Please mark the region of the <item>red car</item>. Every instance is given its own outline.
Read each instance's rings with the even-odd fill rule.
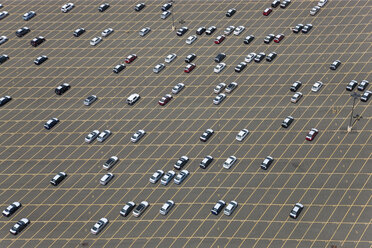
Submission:
[[[167,104],[172,98],[172,95],[168,94],[165,95],[165,96],[160,99],[158,103],[159,103],[159,105],[163,106]]]
[[[197,66],[193,63],[191,63],[187,65],[184,70],[185,73],[189,73]]]
[[[221,35],[217,37],[214,42],[216,44],[220,44],[225,38],[225,36],[223,35]]]
[[[125,63],[129,63],[128,64],[134,61],[137,57],[137,55],[136,54],[132,54],[130,55],[125,59]]]
[[[284,34],[279,34],[274,38],[274,42],[278,43],[285,37]]]
[[[272,8],[268,8],[264,10],[263,14],[264,16],[268,16],[272,11]]]
[[[312,128],[310,132],[307,134],[306,139],[306,140],[311,141],[313,140],[318,133],[320,131],[316,130],[318,129]]]

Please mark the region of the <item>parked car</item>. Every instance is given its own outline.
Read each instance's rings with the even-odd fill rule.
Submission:
[[[266,54],[262,52],[261,52],[259,53],[258,53],[254,59],[255,62],[258,63],[260,62],[265,58]]]
[[[145,3],[141,3],[137,4],[134,8],[134,10],[138,12],[144,8],[145,7]]]
[[[243,42],[245,43],[243,44],[249,44],[253,41],[255,37],[252,35],[250,35],[246,37]]]
[[[73,34],[75,37],[78,37],[84,33],[85,33],[85,29],[83,28],[79,28],[75,30]]]
[[[95,140],[98,136],[100,132],[98,131],[100,130],[93,130],[92,132],[88,134],[85,138],[85,142],[88,143],[90,143]]]
[[[290,91],[295,92],[301,87],[302,83],[300,81],[296,81],[296,83],[295,81],[291,87],[290,86]]]
[[[109,184],[107,183],[111,181],[114,176],[114,174],[110,173],[105,174],[102,178],[101,176],[100,183],[100,184],[105,185]]]
[[[23,20],[27,21],[31,19],[35,16],[36,16],[36,12],[32,11],[30,11],[26,13],[22,16]]]
[[[214,26],[209,27],[206,31],[206,35],[210,35],[214,33],[217,28]]]
[[[363,102],[367,102],[371,96],[372,94],[372,92],[370,91],[365,91],[361,97],[361,101]]]
[[[296,203],[292,209],[289,215],[291,218],[296,219],[299,215],[303,209],[305,207],[300,203]]]
[[[225,36],[223,35],[219,35],[219,37],[218,35],[214,41],[215,44],[219,44],[222,43],[223,40],[225,40]]]
[[[323,85],[324,84],[320,81],[318,81],[315,83],[314,84],[311,89],[311,91],[316,92],[318,92]]]
[[[224,214],[228,216],[229,216],[233,213],[236,208],[237,208],[238,204],[236,201],[231,201],[227,206],[224,211]]]
[[[261,164],[261,168],[265,170],[267,170],[270,165],[271,165],[274,160],[271,156],[267,156]]]
[[[111,131],[109,130],[103,130],[105,131],[101,132],[97,138],[98,143],[99,142],[102,142],[106,140],[111,134]]]
[[[165,215],[172,209],[175,204],[174,201],[170,200],[169,200],[165,203],[164,203],[160,210],[160,214]]]
[[[233,166],[231,165],[234,165],[237,160],[238,159],[234,156],[229,156],[225,162],[223,164],[223,168],[228,169],[229,169]]]
[[[224,63],[220,63],[217,65],[216,66],[214,69],[215,74],[216,73],[220,73],[226,66],[226,64]]]
[[[287,116],[282,123],[281,126],[285,128],[288,128],[294,120],[295,119],[291,116]]]
[[[291,102],[293,103],[297,103],[302,96],[303,94],[300,92],[296,92],[291,98]]]
[[[162,11],[161,18],[161,19],[165,19],[171,15],[171,12],[169,11],[164,11],[163,13]]]
[[[126,65],[124,64],[119,64],[115,66],[113,70],[113,72],[117,74],[126,68]]]
[[[181,28],[177,30],[176,34],[179,36],[183,36],[188,30],[188,27],[184,26],[185,27],[181,27]]]
[[[149,181],[154,184],[158,182],[163,176],[164,175],[164,171],[162,170],[158,170],[151,176]]]
[[[146,134],[145,130],[139,129],[141,130],[136,131],[131,138],[131,142],[135,143],[137,142]]]
[[[222,93],[218,94],[220,95],[217,95],[213,101],[213,102],[215,105],[219,105],[226,97],[226,95]]]
[[[10,230],[10,233],[14,235],[16,235],[22,231],[23,229],[27,227],[27,224],[28,226],[30,222],[29,219],[25,218],[23,218],[15,224]]]
[[[355,80],[351,80],[346,87],[346,90],[351,91],[355,90],[354,89],[357,85],[357,81]]]
[[[189,171],[185,170],[182,170],[174,179],[174,183],[179,185],[180,184],[184,181],[189,174]]]
[[[178,94],[185,86],[183,83],[179,83],[172,88],[172,93],[174,94]]]
[[[310,15],[314,16],[315,15],[319,12],[320,8],[319,6],[314,6],[310,11]]]
[[[151,30],[151,28],[149,27],[144,27],[146,28],[142,28],[139,33],[140,36],[144,36],[148,34]]]
[[[110,35],[110,34],[114,32],[115,31],[111,28],[106,28],[108,29],[104,29],[102,33],[101,32],[102,37],[106,37]]]
[[[271,34],[267,35],[264,39],[264,43],[268,44],[273,40],[275,39],[275,35],[274,34]]]
[[[61,9],[62,12],[65,13],[69,12],[70,10],[74,8],[74,4],[72,3],[66,3],[68,4],[64,4]]]
[[[44,127],[48,130],[49,130],[55,126],[59,121],[59,119],[55,118],[53,118],[49,120],[44,124]]]
[[[265,16],[267,16],[272,12],[272,8],[267,8],[263,11],[263,15]]]
[[[226,56],[226,54],[224,53],[219,53],[214,59],[215,62],[220,63]]]
[[[172,7],[172,3],[171,2],[167,2],[169,3],[164,4],[161,8],[162,11],[166,11],[170,9]]]
[[[67,176],[68,175],[64,172],[60,172],[58,173],[51,179],[50,183],[54,186],[56,186],[60,184]]]
[[[186,43],[188,44],[192,44],[197,38],[197,36],[196,35],[192,35],[190,36],[186,39]]]
[[[7,11],[4,11],[0,12],[0,20],[6,18],[4,17],[8,16],[8,12]]]
[[[236,139],[236,140],[241,141],[243,141],[245,137],[249,134],[249,130],[247,129],[243,129],[237,134]]]
[[[104,228],[108,223],[109,222],[107,218],[102,218],[97,222],[95,223],[91,229],[91,233],[96,235],[97,234],[103,230]]]
[[[303,24],[299,24],[295,26],[292,30],[294,33],[298,33],[303,29],[304,25]]]
[[[236,13],[236,9],[234,8],[232,8],[228,10],[226,14],[227,17],[231,17]]]
[[[307,33],[312,29],[313,25],[311,24],[306,24],[302,30],[302,33]]]
[[[362,80],[358,86],[357,89],[360,91],[364,91],[367,87],[369,84],[370,83],[366,80]]]
[[[8,41],[8,37],[6,36],[0,36],[0,45]]]
[[[276,52],[272,52],[268,54],[266,58],[266,61],[270,62],[276,58],[277,57],[277,53]]]
[[[136,217],[138,217],[142,215],[145,210],[146,210],[149,205],[147,201],[142,201],[135,209],[133,212],[133,216]]]
[[[340,60],[336,60],[331,64],[330,68],[331,70],[335,70],[341,65],[341,61]]]
[[[254,61],[255,56],[256,58],[256,53],[251,53],[247,55],[245,59],[245,62],[250,63],[253,59]]]
[[[28,27],[23,27],[19,29],[15,32],[15,33],[17,37],[22,37],[31,31],[30,30]]]
[[[199,27],[196,32],[197,35],[202,35],[206,30],[207,29],[203,26],[201,27]]]
[[[153,69],[153,72],[157,74],[162,71],[165,67],[166,66],[162,63],[157,64]]]
[[[105,3],[101,4],[98,8],[99,12],[103,12],[109,8],[111,6],[107,3]]]
[[[175,177],[175,172],[172,170],[171,170],[166,173],[165,174],[162,178],[161,180],[161,184],[165,186]]]
[[[218,215],[220,213],[225,206],[226,205],[224,201],[223,200],[219,200],[214,206],[211,211],[213,213],[211,214]]]
[[[171,63],[177,56],[175,53],[171,53],[173,54],[169,54],[165,59],[166,64],[167,63]]]
[[[38,36],[31,40],[31,42],[30,42],[33,47],[37,47],[38,46],[47,40],[42,36]]]
[[[275,8],[279,6],[280,4],[280,0],[274,0],[271,5],[274,9]]]
[[[89,106],[98,99],[96,95],[91,95],[87,97],[84,101],[84,105]]]
[[[230,93],[239,85],[235,82],[230,83],[225,89],[225,92]]]
[[[199,164],[202,169],[206,169],[211,163],[213,161],[213,157],[209,155],[207,156],[202,160],[200,164]]]
[[[230,35],[234,30],[236,28],[233,26],[229,26],[224,30],[224,34],[226,35]]]
[[[192,53],[188,55],[185,60],[186,63],[191,63],[196,57],[197,56],[193,53]]]
[[[12,98],[10,97],[12,96],[3,96],[5,97],[1,97],[0,100],[0,106],[2,106],[9,102],[9,100],[10,102]]]
[[[66,83],[63,83],[63,84],[59,86],[55,89],[55,93],[58,95],[62,95],[63,94],[70,89],[70,85]]]
[[[275,44],[276,43],[280,43],[280,41],[284,39],[285,35],[284,37],[284,34],[280,34],[276,35],[276,37],[274,39]]]
[[[185,74],[186,73],[191,73],[189,72],[193,71],[193,69],[197,66],[193,63],[188,64],[184,69]]]
[[[281,8],[286,8],[291,2],[291,0],[284,0],[280,5]]]
[[[9,205],[6,209],[4,209],[2,213],[5,217],[9,217],[15,213],[22,205],[20,202],[13,202],[13,203]]]
[[[119,158],[117,156],[113,156],[109,158],[103,165],[103,169],[108,170],[118,162]]]
[[[90,41],[90,45],[94,46],[98,44],[102,41],[102,38],[100,37],[95,37]]]
[[[133,105],[140,99],[140,95],[136,93],[135,93],[133,94],[132,94],[128,97],[126,101],[128,105]]]
[[[200,140],[204,142],[205,142],[213,135],[214,131],[212,129],[208,129],[200,136]]]
[[[34,60],[34,62],[36,65],[40,65],[45,62],[48,58],[46,55],[42,55],[38,57]]]
[[[312,128],[308,134],[306,136],[306,140],[311,141],[313,140],[318,133],[320,131],[316,130],[318,129]]]
[[[128,64],[129,64],[134,61],[137,57],[137,55],[135,54],[131,54],[123,61]]]
[[[214,89],[214,93],[217,94],[218,94],[223,91],[223,90],[226,86],[226,84],[224,83],[219,83]]]
[[[187,163],[189,160],[190,159],[186,156],[181,156],[180,159],[178,159],[174,165],[174,168],[178,170],[182,169]]]
[[[318,5],[319,7],[323,7],[327,2],[327,0],[319,0]]]
[[[243,26],[240,26],[236,27],[234,31],[234,35],[240,35],[245,29],[245,27]]]
[[[136,204],[134,202],[130,201],[128,202],[127,202],[125,206],[121,209],[120,214],[121,216],[125,217],[129,215],[130,213],[134,208]]]
[[[240,62],[235,68],[235,72],[236,72],[240,73],[242,70],[243,72],[243,70],[247,65],[247,63],[245,62]]]

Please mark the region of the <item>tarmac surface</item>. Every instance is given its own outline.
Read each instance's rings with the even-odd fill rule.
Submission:
[[[371,188],[372,115],[371,99],[366,104],[357,99],[353,115],[363,116],[355,124],[351,134],[346,131],[350,118],[352,99],[345,87],[353,79],[371,81],[372,0],[330,0],[315,17],[308,14],[317,1],[295,0],[285,9],[276,8],[267,18],[261,14],[264,9],[270,7],[271,1],[227,1],[215,0],[175,1],[172,12],[175,27],[188,26],[190,31],[179,38],[172,29],[172,16],[162,21],[160,7],[167,1],[146,1],[146,7],[139,13],[132,9],[139,1],[110,1],[111,7],[101,14],[97,9],[102,1],[75,0],[75,8],[67,14],[59,10],[67,1],[6,0],[1,2],[10,15],[1,20],[1,35],[9,36],[9,41],[1,45],[0,53],[9,55],[10,59],[0,66],[0,96],[9,95],[14,99],[0,108],[0,201],[2,210],[15,201],[21,202],[23,207],[10,218],[0,217],[0,247],[258,247],[298,247],[371,248]],[[184,169],[190,170],[190,176],[180,185],[171,183],[167,186],[149,183],[149,178],[158,168],[168,172],[183,154],[191,159]],[[279,54],[273,62],[250,63],[239,75],[233,68],[251,52],[275,52]],[[151,205],[140,218],[120,216],[119,212],[128,200],[139,204],[144,199]],[[237,81],[238,87],[218,106],[213,104],[215,86],[219,83]],[[220,198],[226,202],[237,201],[240,205],[231,216],[210,214],[210,210]],[[118,156],[120,160],[110,171],[116,176],[107,186],[100,185],[99,180],[106,172],[101,166],[110,156]],[[94,129],[111,130],[112,134],[104,143],[84,143],[85,136]],[[212,44],[228,25],[244,25],[246,29],[240,36],[230,35],[220,45]],[[215,25],[218,29],[211,37],[203,34],[190,46],[184,42],[198,27]],[[157,101],[181,81],[186,87],[165,106],[158,105]],[[297,104],[290,103],[290,87],[297,79],[304,84],[300,89],[304,96]],[[17,236],[10,235],[9,230],[22,217],[28,217],[32,223]],[[171,52],[179,57],[157,75],[151,70]],[[215,55],[226,52],[226,68],[219,75],[213,72]],[[139,57],[118,75],[111,70],[133,52]],[[115,31],[94,48],[88,42],[109,26]],[[196,53],[196,69],[189,74],[184,73],[184,58],[191,53]],[[91,235],[90,228],[103,216],[111,221],[99,235]],[[313,29],[307,34],[294,34],[290,29],[299,23],[313,23]],[[285,33],[285,38],[279,43],[263,44],[263,38],[270,33]],[[287,216],[297,201],[306,206],[296,221]],[[48,182],[59,171],[65,171],[69,176],[56,188]],[[160,206],[171,198],[176,206],[165,217],[159,214]],[[63,83],[70,83],[71,89],[61,96],[54,94],[54,88]],[[142,128],[148,133],[137,143],[130,142],[131,134]],[[232,154],[239,160],[230,170],[223,169],[222,164]],[[124,101],[132,93],[139,93],[142,99],[130,107]],[[54,116],[61,120],[52,130],[43,129],[43,124]],[[199,137],[209,127],[216,132],[206,143],[200,142]],[[260,169],[260,164],[269,154],[275,161],[267,171]],[[208,154],[215,159],[205,171],[200,168],[199,163]],[[45,36],[46,42],[35,48],[30,45],[30,40],[39,35]],[[32,31],[22,38],[15,37],[14,31],[27,25]],[[236,141],[235,136],[244,127],[251,131],[243,142]],[[312,127],[319,129],[317,137],[311,143],[304,138]],[[282,128],[280,124],[288,114],[296,118],[288,129]],[[83,100],[93,93],[99,99],[89,107],[83,105]],[[38,67],[32,61],[43,53],[50,58]],[[27,22],[22,20],[22,15],[32,9],[38,15]],[[311,87],[318,79],[325,84],[318,93],[311,92]],[[147,25],[153,30],[144,37],[139,37],[138,31]],[[341,65],[335,72],[328,68],[335,59],[341,60]],[[80,26],[88,31],[78,38],[71,34]],[[226,11],[233,6],[238,11],[231,19],[225,16]],[[255,35],[255,40],[249,45],[242,44],[246,35]]]

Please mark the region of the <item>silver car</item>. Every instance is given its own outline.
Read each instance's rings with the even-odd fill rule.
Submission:
[[[182,170],[174,179],[174,183],[179,185],[180,184],[184,181],[189,174],[190,174],[189,171],[185,170]]]
[[[222,90],[223,92],[223,90],[226,86],[226,84],[224,83],[220,83],[215,87],[214,92],[215,94],[219,94]]]
[[[162,170],[158,170],[150,177],[149,181],[154,184],[158,182],[159,179],[160,181],[160,178],[164,175],[164,171]]]
[[[236,139],[236,140],[240,141],[244,141],[242,140],[249,134],[249,130],[247,129],[243,129],[237,134]]]
[[[102,41],[102,37],[97,37],[93,38],[90,42],[90,45],[94,46],[101,42]]]
[[[6,17],[7,15],[8,17],[8,12],[7,11],[4,11],[0,12],[0,20]]]
[[[218,95],[217,95],[213,101],[213,102],[215,105],[219,105],[226,97],[226,95],[222,93]]]
[[[174,94],[178,94],[185,86],[183,83],[179,83],[172,88],[172,93]]]
[[[314,84],[311,89],[313,92],[318,92],[323,85],[324,84],[320,81],[318,81],[315,83]]]
[[[256,58],[256,53],[251,53],[247,55],[245,59],[245,62],[250,63],[253,59],[254,61],[255,56]]]
[[[8,37],[6,36],[1,36],[0,39],[0,45],[8,41]]]
[[[97,234],[103,230],[103,229],[108,223],[109,222],[107,218],[101,218],[98,222],[94,224],[94,225],[91,229],[91,233],[96,235]]]
[[[166,64],[167,63],[171,63],[177,56],[175,53],[171,53],[173,54],[169,54],[165,59]]]
[[[238,204],[236,201],[231,201],[226,207],[224,211],[224,214],[228,216],[229,216],[233,213],[236,208],[237,208]]]
[[[164,69],[165,67],[166,66],[162,63],[157,64],[153,69],[153,72],[157,74],[158,73]]]
[[[139,31],[140,36],[144,36],[150,32],[151,31],[150,27],[146,27],[142,29],[141,28],[140,33]]]
[[[108,170],[113,166],[116,164],[119,159],[117,156],[113,156],[109,158],[103,165],[103,169]]]
[[[102,132],[101,132],[97,138],[98,143],[99,142],[102,142],[106,140],[111,134],[111,131],[110,130],[106,130]]]
[[[320,7],[318,6],[313,7],[310,11],[310,15],[312,15],[313,16],[317,14],[318,11],[319,13]]]
[[[146,132],[143,130],[139,130],[131,137],[131,141],[134,143],[138,142],[145,134]]]
[[[188,44],[192,44],[197,38],[197,36],[196,35],[192,35],[190,36],[186,39],[186,43]]]
[[[230,169],[232,165],[234,165],[237,160],[238,159],[234,156],[231,156],[223,163],[223,167],[226,169]]]
[[[226,64],[224,63],[219,63],[219,65],[218,63],[214,69],[215,74],[216,73],[220,73],[226,66]]]
[[[93,130],[92,132],[88,134],[85,138],[85,142],[90,143],[97,138],[100,132],[98,131],[100,130]]]
[[[101,35],[104,37],[106,37],[110,35],[110,34],[114,32],[115,31],[111,28],[108,28],[104,30]]]
[[[296,92],[291,98],[291,102],[293,103],[297,103],[302,96],[302,93],[300,92]]]
[[[240,33],[242,33],[245,29],[245,27],[243,26],[239,26],[235,28],[234,35],[240,35]]]
[[[72,9],[73,7],[74,9],[74,4],[72,3],[66,3],[68,4],[64,4],[61,9],[62,12],[66,13]]]
[[[161,180],[161,184],[165,186],[175,177],[175,172],[172,170],[169,171],[163,176]]]
[[[108,173],[103,176],[102,177],[100,180],[100,184],[105,185],[109,182],[111,181],[111,180],[114,176],[114,174],[110,173]]]
[[[161,208],[160,210],[160,214],[165,215],[170,211],[175,204],[172,200],[168,200]]]
[[[229,26],[224,30],[224,34],[226,35],[230,35],[234,30],[236,28],[233,26]]]
[[[228,93],[230,93],[239,85],[235,82],[233,82],[229,84],[225,89],[225,91]]]
[[[172,14],[171,13],[170,11],[164,11],[163,13],[162,11],[161,18],[161,19],[165,19]]]
[[[89,106],[94,102],[97,100],[97,96],[95,95],[90,95],[92,96],[88,96],[84,101],[84,105]]]

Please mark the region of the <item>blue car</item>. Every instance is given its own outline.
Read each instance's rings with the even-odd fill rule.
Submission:
[[[32,11],[30,11],[28,12],[23,15],[23,19],[26,21],[27,21],[34,17],[35,15],[36,17],[36,12]]]

